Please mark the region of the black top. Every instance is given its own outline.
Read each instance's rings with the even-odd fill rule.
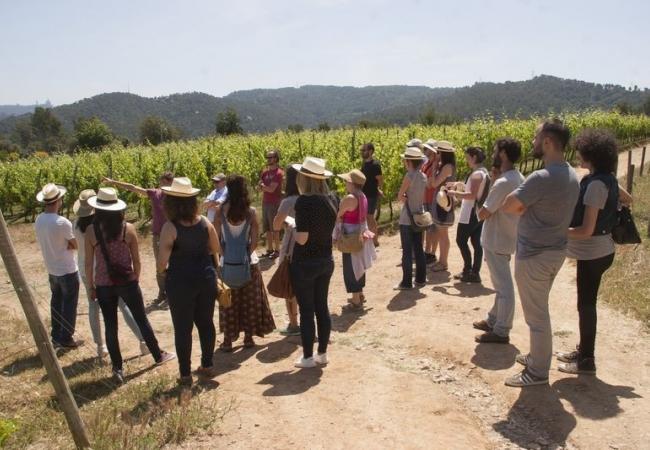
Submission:
[[[596,236],[610,234],[612,230],[618,223],[618,200],[619,194],[618,185],[618,181],[613,174],[594,173],[583,177],[580,183],[580,191],[578,200],[570,226],[575,227],[581,226],[583,222],[585,209],[584,198],[589,184],[593,181],[598,180],[604,183],[608,190],[608,196],[604,208],[599,211],[592,236]]]
[[[380,163],[376,159],[372,159],[369,161],[365,161],[362,166],[361,170],[366,177],[366,181],[364,185],[362,190],[366,197],[374,198],[378,196],[378,183],[376,177],[382,175],[382,171]]]
[[[176,274],[195,279],[204,277],[206,273],[210,274],[214,273],[214,267],[213,260],[209,252],[209,237],[207,224],[207,220],[201,216],[200,221],[194,225],[190,226],[185,226],[175,222],[172,222],[176,229],[177,236],[174,242],[169,261],[168,270],[168,274]]]
[[[307,242],[303,245],[296,243],[293,252],[292,261],[297,261],[315,258],[332,258],[332,234],[336,220],[337,200],[334,196],[316,195],[300,195],[297,200],[295,206],[295,219],[297,232],[308,232],[309,236]]]

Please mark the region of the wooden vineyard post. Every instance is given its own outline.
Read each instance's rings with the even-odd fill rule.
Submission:
[[[639,176],[642,176],[643,174],[645,162],[646,150],[646,146],[643,146],[642,151],[641,162],[639,170]]]
[[[54,388],[58,400],[77,448],[90,448],[90,442],[86,430],[75,401],[57,358],[46,328],[42,321],[32,292],[28,285],[25,277],[14,250],[2,212],[0,210],[0,254],[23,309],[47,374]]]
[[[627,190],[630,195],[632,194],[633,188],[633,183],[634,175],[635,165],[632,164],[628,166],[627,183]]]

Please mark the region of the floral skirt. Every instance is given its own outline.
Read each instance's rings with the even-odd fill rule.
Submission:
[[[236,341],[239,337],[240,332],[260,337],[270,333],[276,328],[269,304],[265,286],[258,265],[251,265],[252,281],[243,287],[231,290],[232,305],[228,308],[219,307],[219,323],[220,331],[224,333],[224,338],[231,341]]]

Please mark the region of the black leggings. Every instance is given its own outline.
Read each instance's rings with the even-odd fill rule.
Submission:
[[[578,299],[577,304],[579,315],[579,319],[580,339],[579,350],[581,357],[586,357],[593,358],[595,344],[597,324],[597,314],[596,307],[598,290],[601,282],[602,276],[609,268],[613,264],[614,253],[594,260],[577,260],[577,293]]]
[[[301,337],[303,348],[303,357],[308,358],[313,356],[313,346],[316,328],[314,324],[314,315],[316,319],[318,332],[318,353],[322,354],[327,352],[331,328],[331,319],[328,307],[328,294],[330,281],[334,268],[334,261],[330,258],[316,258],[300,261],[292,261],[290,268],[290,276],[293,290],[299,304]]]
[[[105,338],[107,347],[112,361],[113,369],[118,370],[122,370],[123,362],[120,349],[118,337],[118,324],[117,311],[119,298],[122,298],[124,302],[132,313],[133,317],[150,352],[156,362],[160,361],[161,357],[161,352],[158,343],[146,314],[141,290],[137,281],[134,281],[122,286],[96,286],[96,292],[97,296],[104,320],[105,328]]]
[[[483,221],[479,222],[474,210],[471,211],[469,224],[465,224],[459,223],[457,228],[456,243],[460,250],[464,263],[463,272],[473,272],[477,274],[480,272],[483,256],[483,250],[480,241],[481,232],[482,232]],[[472,263],[472,254],[469,248],[468,241],[470,241],[474,250],[474,260]]]
[[[201,349],[201,366],[205,368],[213,366],[213,356],[216,339],[216,332],[213,318],[217,293],[214,273],[202,279],[191,279],[167,273],[165,289],[167,294],[174,331],[175,345],[179,366],[180,376],[191,376],[192,327],[196,325],[198,331]]]

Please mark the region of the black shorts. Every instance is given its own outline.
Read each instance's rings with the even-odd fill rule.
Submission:
[[[368,215],[374,215],[376,211],[378,204],[379,197],[367,197],[367,204],[368,206],[367,211]]]

